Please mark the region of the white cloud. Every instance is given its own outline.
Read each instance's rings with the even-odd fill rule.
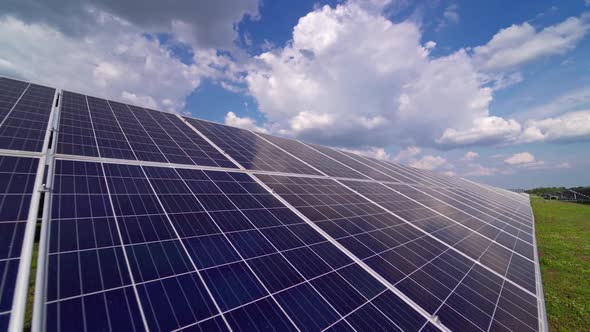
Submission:
[[[436,169],[446,164],[447,160],[444,158],[440,156],[426,155],[419,159],[414,161],[409,164],[410,166],[422,169],[431,170]]]
[[[515,165],[528,164],[534,162],[535,162],[535,156],[528,152],[523,152],[521,153],[517,153],[512,155],[504,160],[504,162],[511,165]]]
[[[492,90],[482,86],[466,52],[460,51],[446,57],[430,59],[428,53],[435,43],[421,44],[420,28],[412,22],[393,23],[379,14],[350,2],[333,8],[325,6],[302,17],[294,29],[292,42],[284,48],[258,55],[259,65],[248,73],[246,79],[250,93],[256,98],[260,109],[278,132],[320,143],[347,147],[402,145],[432,145],[444,129],[458,124],[466,126],[479,117],[486,116]]]
[[[370,148],[362,149],[357,149],[339,148],[342,150],[360,155],[369,157],[382,160],[388,160],[392,159],[390,154],[386,152],[384,148],[374,147],[368,147]]]
[[[468,165],[468,167],[466,171],[461,174],[468,177],[474,176],[476,177],[485,176],[490,176],[498,173],[500,171],[496,168],[492,167],[487,167],[480,164],[473,163]]]
[[[465,130],[458,130],[450,128],[446,129],[437,141],[439,144],[452,146],[467,145],[473,145],[496,144],[516,141],[521,133],[521,125],[516,121],[512,119],[507,120],[503,118],[494,116],[489,116],[480,118],[474,120],[472,125]]]
[[[479,157],[479,154],[477,153],[472,151],[468,151],[464,156],[463,159],[465,161],[470,161],[475,159]]]
[[[195,65],[186,65],[175,58],[155,40],[147,40],[138,30],[108,15],[102,15],[99,19],[102,28],[82,39],[69,36],[49,26],[37,24],[27,24],[15,18],[7,17],[0,19],[0,44],[2,44],[0,71],[8,75],[18,77],[45,84],[88,94],[137,103],[144,106],[159,108],[163,110],[179,110],[183,108],[185,97],[200,84],[201,69]]]
[[[586,16],[570,18],[560,23],[537,31],[528,22],[501,30],[485,45],[467,50],[460,50],[447,56],[435,58],[429,55],[436,42],[421,43],[422,36],[418,25],[409,20],[393,23],[375,9],[388,5],[387,1],[367,6],[354,1],[333,7],[323,6],[301,18],[293,30],[293,39],[283,48],[277,48],[259,55],[255,66],[250,67],[245,79],[249,92],[256,100],[274,132],[322,144],[352,148],[395,145],[450,148],[469,145],[511,144],[520,142],[525,126],[516,120],[490,115],[489,108],[495,91],[522,81],[524,76],[517,70],[519,66],[544,56],[563,53],[573,48],[584,35],[588,27]],[[455,7],[449,8],[448,18],[453,17]]]
[[[571,17],[556,25],[547,27],[538,32],[528,21],[517,26],[516,24],[501,30],[486,44],[474,48],[474,60],[483,67],[489,70],[502,70],[516,67],[524,64],[541,57],[558,54],[562,54],[574,48],[577,42],[583,38],[590,28],[586,15],[581,17]]]
[[[586,140],[590,140],[590,110],[566,113],[562,116],[540,120],[533,120],[528,122],[526,130],[524,131],[522,141],[524,142],[547,141],[564,142]]]
[[[245,129],[259,132],[263,133],[267,133],[268,131],[267,129],[257,126],[255,120],[251,118],[245,117],[241,117],[237,116],[234,112],[228,112],[225,117],[225,124],[231,126],[237,127]]]
[[[410,146],[406,148],[399,151],[396,155],[393,160],[396,161],[403,161],[408,160],[418,155],[422,152],[422,149],[416,146]]]
[[[552,99],[547,102],[531,108],[523,112],[516,113],[515,117],[522,120],[531,119],[540,119],[557,115],[573,111],[579,111],[585,109],[590,109],[590,86],[584,86],[561,94]]]

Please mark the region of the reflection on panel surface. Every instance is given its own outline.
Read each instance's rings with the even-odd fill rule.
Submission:
[[[346,185],[400,216],[403,220],[384,210],[333,180],[264,175],[258,175],[260,179],[325,232],[429,313],[438,316],[444,325],[454,330],[487,330],[491,324],[495,327],[512,326],[527,330],[538,330],[536,297],[534,288],[529,294],[505,280],[521,281],[509,274],[513,264],[518,269],[529,264],[505,248],[497,245],[460,223],[450,220],[378,183],[345,181]],[[462,213],[441,202],[430,198],[432,207],[473,226],[469,219],[461,219]],[[518,307],[513,314],[507,309],[510,304]]]

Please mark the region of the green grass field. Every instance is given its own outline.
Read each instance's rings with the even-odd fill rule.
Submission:
[[[590,205],[545,200],[537,197],[532,197],[532,205],[536,222],[536,233],[548,319],[551,331],[590,331]]]

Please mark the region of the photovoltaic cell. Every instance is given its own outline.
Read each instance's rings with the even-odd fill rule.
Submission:
[[[38,159],[6,156],[0,156],[0,284],[0,330],[7,330],[10,317],[14,293],[27,219],[29,212],[38,163]]]
[[[55,93],[55,89],[33,84],[27,85],[23,92],[15,99],[16,95],[22,90],[23,83],[8,79],[2,79],[0,86],[2,90],[0,97],[0,149],[16,150],[37,152],[41,152],[48,127],[48,123]]]
[[[198,130],[210,139],[246,169],[294,173],[318,175],[320,174],[303,163],[251,132],[246,130],[208,122],[186,117],[185,119]]]
[[[437,316],[444,325],[454,330],[488,330],[488,326],[521,326],[531,329],[538,329],[536,296],[522,290],[505,280],[510,279],[509,268],[504,267],[503,278],[483,267],[496,268],[496,264],[506,257],[500,257],[504,251],[475,233],[401,196],[395,197],[394,192],[379,184],[355,181],[345,181],[355,190],[371,198],[404,218],[406,222],[371,203],[333,180],[264,175],[256,175],[266,184],[329,235],[430,314]],[[511,305],[519,307],[513,315],[505,308]],[[496,303],[506,302],[502,311]],[[525,325],[518,314],[528,318]],[[521,281],[514,277],[514,283]],[[508,292],[507,288],[519,294]],[[467,257],[458,253],[466,253]]]
[[[354,313],[358,310],[366,311],[372,318],[396,329],[419,329],[426,320],[304,222],[246,174],[208,171],[57,160],[50,237],[46,325],[49,330],[58,329],[117,326],[127,329],[143,329],[140,312],[145,315],[150,330],[169,330],[181,328],[258,329],[271,327],[283,330],[317,330],[333,326],[363,326],[368,318]]]

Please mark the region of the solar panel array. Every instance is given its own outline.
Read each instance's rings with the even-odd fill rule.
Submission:
[[[329,148],[61,90],[0,77],[0,277],[0,330],[22,326],[23,305],[16,304],[20,267],[32,246],[24,231],[38,222],[31,209],[42,208],[42,213],[33,329],[52,331],[106,330],[161,331],[186,330],[331,330],[340,331],[389,330],[412,331],[458,330],[479,331],[504,330],[533,331],[546,329],[531,210],[527,198],[497,188]],[[33,198],[43,191],[43,199]]]

